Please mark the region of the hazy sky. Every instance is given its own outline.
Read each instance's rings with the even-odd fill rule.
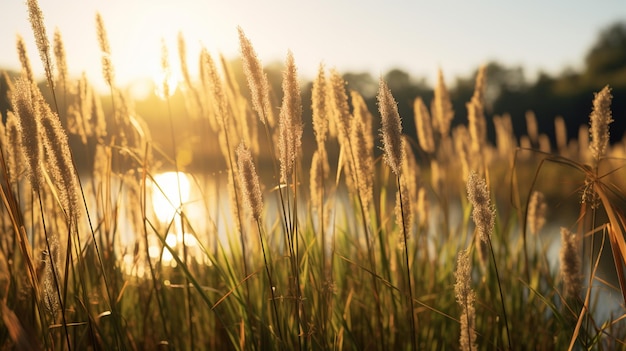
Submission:
[[[180,30],[187,40],[189,66],[195,71],[198,52],[202,44],[212,53],[222,53],[228,57],[238,55],[237,26],[242,26],[264,64],[283,59],[288,49],[292,50],[302,78],[312,78],[320,62],[343,71],[369,71],[376,76],[396,67],[406,70],[414,76],[425,76],[432,85],[438,67],[442,68],[448,80],[457,75],[467,75],[480,64],[493,59],[508,65],[523,65],[530,79],[539,70],[558,74],[565,66],[580,67],[584,56],[600,30],[616,20],[626,19],[626,2],[622,0],[561,0],[557,1],[541,0],[512,1],[500,0],[417,1],[401,0],[290,0],[169,0],[39,0],[49,37],[57,26],[61,30],[68,57],[69,70],[75,75],[85,70],[94,84],[103,84],[95,25],[95,13],[100,11],[107,29],[118,82],[124,84],[139,76],[153,76],[159,71],[161,38],[165,38],[173,56],[177,52],[175,38]],[[42,75],[43,70],[39,60],[28,18],[24,0],[0,0],[0,67],[19,68],[15,46],[16,34],[21,34],[28,43],[27,49],[35,72]]]

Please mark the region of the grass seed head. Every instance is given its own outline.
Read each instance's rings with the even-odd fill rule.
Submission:
[[[31,84],[35,84],[34,76],[23,38],[18,34],[16,40],[17,50],[20,62],[22,69],[22,75],[28,79]]]
[[[115,77],[113,65],[111,59],[111,52],[107,34],[105,26],[101,15],[98,12],[96,15],[96,25],[98,41],[102,56],[102,66],[103,76],[105,81],[109,87],[113,87],[114,83],[114,77]]]
[[[250,211],[254,220],[258,221],[261,216],[263,208],[263,200],[258,177],[255,166],[253,162],[251,153],[249,149],[245,144],[242,143],[236,148],[238,172],[240,184],[243,194],[243,199]]]
[[[382,120],[381,134],[383,143],[384,155],[384,159],[396,176],[400,175],[401,166],[404,150],[403,145],[401,119],[397,108],[397,104],[390,90],[385,82],[381,77],[379,84],[379,89],[377,97],[379,110]]]
[[[593,102],[593,109],[590,118],[590,133],[591,141],[589,146],[593,160],[596,164],[600,159],[606,155],[609,144],[609,124],[613,122],[612,115],[610,107],[612,98],[610,86],[606,85],[599,93],[596,93]]]
[[[495,223],[495,211],[491,204],[490,195],[487,185],[486,180],[478,175],[476,172],[472,171],[469,176],[467,183],[468,198],[473,207],[472,213],[472,217],[478,231],[480,240],[487,243],[488,241]]]
[[[545,202],[545,198],[543,193],[539,191],[534,191],[531,196],[528,208],[528,223],[531,234],[537,235],[545,223],[546,219],[546,214],[547,206]]]
[[[267,76],[250,41],[245,35],[242,28],[238,27],[241,54],[243,62],[244,70],[252,96],[252,104],[255,111],[257,112],[262,123],[269,123],[270,126],[274,124],[269,95],[269,85]]]
[[[580,292],[582,288],[581,265],[581,260],[578,251],[578,244],[575,235],[565,228],[561,228],[561,239],[562,244],[560,252],[560,269],[563,281],[564,289],[563,293],[566,298],[575,298]]]
[[[418,139],[419,144],[423,151],[430,153],[435,152],[435,146],[431,121],[431,117],[422,99],[419,97],[414,100],[414,115],[416,128]]]

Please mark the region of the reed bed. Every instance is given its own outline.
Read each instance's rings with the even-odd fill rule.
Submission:
[[[563,117],[554,120],[560,132],[554,153],[531,112],[527,116],[529,135],[516,139],[509,116],[485,116],[485,69],[479,70],[474,94],[467,104],[468,122],[453,126],[454,113],[441,70],[432,103],[415,96],[415,116],[399,116],[393,93],[381,78],[378,95],[378,111],[369,111],[361,95],[346,85],[339,72],[321,65],[312,86],[312,101],[303,100],[295,55],[287,52],[282,91],[271,91],[262,63],[243,28],[238,31],[247,85],[239,86],[227,61],[204,50],[198,59],[199,77],[189,75],[184,36],[177,37],[186,116],[173,116],[168,48],[163,44],[163,80],[159,86],[163,107],[169,111],[171,150],[152,138],[143,118],[134,111],[133,102],[116,83],[104,18],[95,17],[108,96],[97,95],[87,77],[69,78],[61,34],[57,31],[50,45],[36,0],[27,3],[47,84],[36,85],[22,36],[16,41],[23,72],[18,78],[3,77],[11,107],[0,129],[1,223],[4,233],[0,241],[0,343],[3,349],[240,350],[361,350],[626,349],[626,283],[623,270],[626,263],[624,165],[625,144],[608,145],[611,95],[609,86],[596,94],[589,127],[583,126],[577,139],[566,139]],[[204,161],[222,165],[222,173],[193,172],[188,166],[184,135],[204,139],[202,147],[218,150],[219,158]],[[404,133],[402,119],[415,118],[417,140]],[[492,119],[497,133],[495,145],[486,138],[486,125]],[[600,274],[600,263],[606,256],[614,260],[607,273]],[[311,105],[312,119],[303,118],[303,104]],[[76,164],[76,154],[89,155],[87,164]]]

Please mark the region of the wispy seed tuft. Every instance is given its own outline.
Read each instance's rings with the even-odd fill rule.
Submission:
[[[241,143],[236,149],[239,180],[243,193],[244,202],[246,203],[251,213],[254,220],[258,221],[261,216],[263,208],[263,200],[258,177],[255,166],[253,162],[251,153],[249,149],[245,144]]]

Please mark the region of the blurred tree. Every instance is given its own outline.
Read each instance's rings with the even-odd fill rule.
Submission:
[[[12,109],[8,92],[9,90],[9,83],[6,79],[14,80],[20,74],[13,71],[6,71],[0,70],[0,114],[2,118],[2,122],[6,124],[7,112]]]
[[[348,88],[354,90],[358,92],[366,99],[372,98],[376,95],[378,87],[378,82],[373,77],[370,73],[364,72],[356,73],[352,72],[348,72],[343,75],[343,79],[346,81]]]
[[[588,53],[585,60],[588,75],[597,75],[601,76],[626,69],[626,21],[620,21],[612,24],[605,29],[601,31],[597,40]]]

